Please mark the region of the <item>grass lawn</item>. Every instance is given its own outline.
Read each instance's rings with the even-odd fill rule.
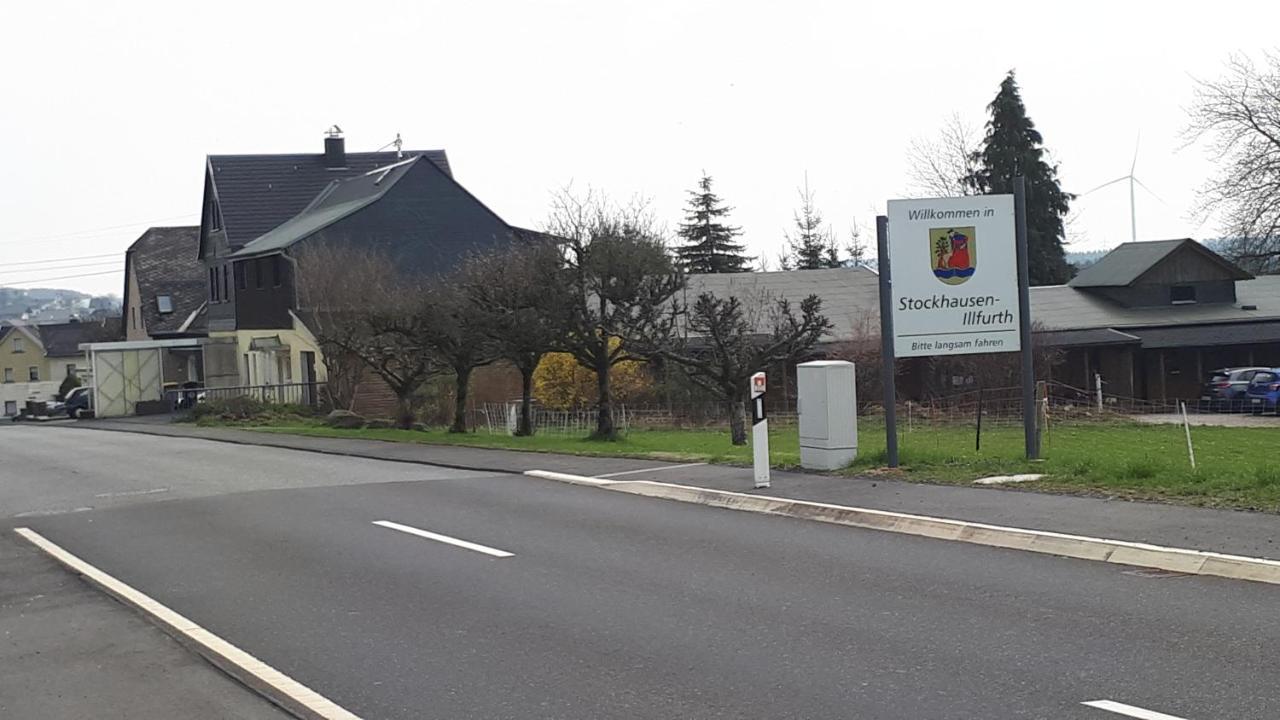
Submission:
[[[981,452],[975,451],[972,426],[919,427],[900,434],[900,470],[891,474],[918,481],[964,484],[983,476],[1029,472],[1044,473],[1047,478],[1018,487],[1045,491],[1086,493],[1280,512],[1280,428],[1194,427],[1192,433],[1198,469],[1190,469],[1182,426],[1117,422],[1054,425],[1043,439],[1042,462],[1029,462],[1022,458],[1022,427],[984,428]],[[288,426],[255,427],[259,431],[333,437],[353,437],[391,441],[475,446],[587,455],[635,457],[663,460],[750,464],[750,447],[732,447],[726,430],[637,430],[615,443],[554,435],[520,438],[482,433],[456,435],[441,431],[409,431],[389,429],[338,430],[310,422],[295,422]],[[884,425],[872,417],[860,421],[859,458],[843,474],[884,473]],[[771,432],[771,458],[775,467],[790,468],[799,466],[797,429],[783,426]]]

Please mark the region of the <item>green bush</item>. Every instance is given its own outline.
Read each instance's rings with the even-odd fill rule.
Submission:
[[[82,385],[80,380],[75,374],[68,374],[61,383],[55,399],[60,402],[65,400],[68,393],[72,390]]]
[[[209,400],[198,404],[192,409],[188,417],[195,422],[203,424],[233,423],[252,424],[265,424],[288,420],[298,420],[315,416],[314,408],[305,405],[268,403],[249,396],[241,396],[229,398]]]

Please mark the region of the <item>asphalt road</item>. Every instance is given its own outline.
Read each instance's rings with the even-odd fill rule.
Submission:
[[[49,508],[75,504],[108,488],[171,487],[173,494],[113,496],[110,507],[0,521],[28,525],[366,718],[781,718],[1114,720],[1125,716],[1081,704],[1106,699],[1188,720],[1280,718],[1278,589],[1269,586],[1199,577],[1152,577],[1113,566],[682,504],[526,478],[140,436],[26,430],[17,453],[28,462],[44,461],[57,503],[32,488],[0,495]],[[513,554],[504,558],[375,524],[384,520]],[[178,480],[172,463],[188,452],[200,455]],[[135,462],[123,462],[115,444],[123,442]],[[12,431],[0,430],[7,456]]]

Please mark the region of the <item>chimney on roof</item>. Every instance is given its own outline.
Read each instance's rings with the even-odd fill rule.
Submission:
[[[335,124],[326,133],[324,144],[324,158],[325,166],[330,169],[346,169],[345,144],[341,128]]]

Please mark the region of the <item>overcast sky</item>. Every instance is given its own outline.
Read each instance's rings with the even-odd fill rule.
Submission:
[[[1214,167],[1199,147],[1184,148],[1181,137],[1195,77],[1214,77],[1228,53],[1275,47],[1280,2],[1160,3],[1155,13],[1143,3],[811,2],[332,2],[283,3],[235,2],[11,3],[0,28],[0,187],[0,286],[109,270],[115,273],[39,283],[100,293],[121,293],[123,250],[148,226],[197,222],[205,154],[321,151],[323,129],[336,122],[346,130],[349,151],[375,150],[401,133],[409,149],[445,148],[459,180],[511,224],[537,227],[546,214],[550,192],[566,184],[597,187],[618,198],[645,195],[674,230],[688,190],[704,170],[713,176],[752,252],[777,261],[805,173],[827,220],[844,236],[855,220],[868,231],[886,202],[908,190],[906,151],[913,137],[932,137],[953,112],[979,126],[1005,72],[1015,67],[1028,109],[1058,163],[1065,188],[1078,193],[1126,174],[1141,132],[1137,174],[1161,199],[1138,193],[1138,238],[1207,237],[1215,228],[1191,215],[1197,189]],[[1069,249],[1102,249],[1129,239],[1128,187],[1120,184],[1079,199]],[[111,253],[119,256],[42,262]]]

